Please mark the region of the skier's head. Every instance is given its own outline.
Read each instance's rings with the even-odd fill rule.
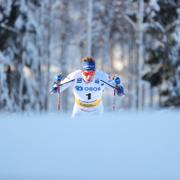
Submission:
[[[82,69],[81,67],[82,71],[82,76],[85,82],[89,83],[93,79],[95,72],[96,68],[95,61],[92,57],[85,57],[81,59],[82,63]]]

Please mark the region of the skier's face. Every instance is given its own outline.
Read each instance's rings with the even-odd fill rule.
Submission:
[[[96,71],[82,71],[82,75],[85,82],[87,83],[91,82],[94,76],[95,72]]]

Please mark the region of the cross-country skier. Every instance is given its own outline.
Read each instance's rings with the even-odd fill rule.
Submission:
[[[72,114],[72,117],[74,117],[81,114],[88,114],[86,115],[93,114],[102,114],[103,110],[102,96],[105,88],[106,87],[111,90],[114,95],[118,95],[119,96],[124,95],[124,89],[122,85],[120,83],[120,78],[117,76],[113,77],[115,78],[110,78],[110,76],[104,72],[96,69],[96,66],[94,58],[90,57],[86,57],[82,59],[82,66],[80,70],[77,70],[68,75],[65,79],[61,80],[62,79],[60,75],[57,76],[52,89],[52,93],[59,93],[63,92],[66,88],[72,87],[75,98],[75,102]]]

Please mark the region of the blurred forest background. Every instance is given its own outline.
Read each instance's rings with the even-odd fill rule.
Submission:
[[[57,100],[57,96],[50,96],[50,91],[54,76],[61,72],[65,76],[75,70],[80,68],[80,59],[85,56],[90,55],[96,59],[98,68],[103,70],[111,75],[115,74],[119,74],[125,87],[127,95],[121,98],[117,97],[116,101],[118,109],[141,110],[152,108],[173,107],[180,107],[180,0],[0,0],[0,111],[31,111],[29,110],[41,111],[56,110]],[[68,111],[73,106],[73,96],[70,89],[61,95],[61,100],[63,111]],[[106,92],[104,99],[107,109],[111,109],[113,95]]]

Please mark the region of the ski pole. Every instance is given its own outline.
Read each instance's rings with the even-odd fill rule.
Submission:
[[[112,108],[114,112],[115,110],[116,101],[115,103],[116,94],[116,87],[114,88],[113,101],[113,107]]]
[[[114,90],[113,103],[113,111],[115,111],[116,107],[116,100],[115,102],[116,97],[116,93],[118,85],[120,85],[120,81],[121,82],[119,77],[118,76],[114,76],[114,80],[115,84]]]
[[[58,92],[57,90],[58,94],[58,111],[60,111],[60,101],[61,103],[60,99],[61,101],[60,94],[60,85],[62,77],[62,75],[60,74],[56,76],[56,80],[58,87]]]
[[[58,85],[58,111],[60,111],[60,99],[61,101],[60,96],[60,85]]]

